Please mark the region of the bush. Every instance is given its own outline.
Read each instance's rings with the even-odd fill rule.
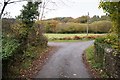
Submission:
[[[113,33],[107,35],[105,40],[103,41],[107,44],[108,44],[113,48],[117,50],[120,50],[119,48],[119,44],[120,44],[118,40],[119,40],[117,34],[113,34],[115,33],[111,34]]]
[[[45,21],[42,23],[44,26],[44,31],[48,33],[55,33],[56,31],[56,27],[58,23],[58,21],[54,20],[50,20],[52,21]]]
[[[76,36],[74,36],[73,39],[76,40],[82,39],[82,37]]]
[[[86,32],[86,24],[72,23],[73,22],[69,23],[59,23],[56,28],[56,32],[59,33],[82,33]]]
[[[95,21],[97,22],[93,22],[91,25],[90,23],[89,32],[98,33],[108,33],[110,30],[112,26],[112,23],[109,21]]]
[[[15,52],[16,54],[18,47],[19,49],[20,43],[19,45],[18,40],[12,39],[3,38],[2,41],[3,46],[2,44],[3,48],[2,46],[2,58],[3,60],[9,58],[9,57],[14,55]]]
[[[42,47],[46,48],[47,46],[48,41],[47,37],[46,37],[42,35],[38,37],[37,36],[37,40],[36,44],[40,45]]]
[[[11,77],[11,75],[17,76],[19,76],[15,74],[18,72],[13,72],[16,70],[12,70],[9,68],[13,68],[14,65],[15,68],[19,67],[18,64],[23,62],[24,63],[25,58],[28,57],[33,58],[35,57],[34,52],[36,47],[37,48],[39,45],[39,48],[43,48],[47,47],[47,43],[48,41],[46,37],[42,35],[42,33],[38,24],[34,25],[35,26],[30,28],[23,26],[25,25],[20,22],[21,21],[16,22],[15,19],[12,25],[9,20],[5,20],[7,21],[5,23],[3,19],[4,24],[3,28],[2,41],[2,58],[3,62],[2,66],[3,68],[3,72],[2,76],[5,77]],[[21,71],[17,69],[19,73]],[[8,25],[5,25],[6,24]],[[20,76],[20,73],[19,74]]]
[[[118,41],[119,43],[118,38],[118,36],[116,34],[112,33],[111,33],[106,36],[98,38],[95,40],[95,43],[99,43],[104,44],[109,47],[111,47],[117,50],[118,50],[118,45],[119,47],[118,43],[119,45]]]

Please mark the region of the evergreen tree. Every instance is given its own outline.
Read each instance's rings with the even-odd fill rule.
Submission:
[[[39,14],[38,9],[38,5],[41,3],[37,2],[33,2],[35,3],[29,2],[28,2],[26,6],[24,4],[22,11],[21,9],[21,13],[17,18],[22,21],[22,23],[26,25],[26,27],[32,27]]]

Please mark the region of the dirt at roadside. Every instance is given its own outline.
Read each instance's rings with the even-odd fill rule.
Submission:
[[[47,61],[48,59],[49,61],[49,57],[54,54],[54,52],[59,48],[56,46],[50,46],[44,51],[42,56],[40,55],[39,54],[39,58],[34,60],[32,63],[32,64],[29,68],[28,70],[24,70],[21,74],[21,78],[28,78],[28,79],[32,78],[41,70],[43,66]]]

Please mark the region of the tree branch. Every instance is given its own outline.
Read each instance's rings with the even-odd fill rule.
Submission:
[[[9,4],[18,2],[27,1],[25,0],[21,0],[19,1],[14,1],[7,3]]]
[[[2,15],[7,5],[12,3],[24,1],[27,1],[25,0],[14,1],[10,2],[12,0],[6,0],[8,1],[4,0],[4,4],[2,9],[0,13],[0,20],[2,17]]]

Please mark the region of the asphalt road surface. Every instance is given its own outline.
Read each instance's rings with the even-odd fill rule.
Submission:
[[[42,70],[39,71],[37,76],[34,78],[91,78],[91,77],[82,61],[82,54],[84,50],[88,47],[93,44],[94,41],[87,41],[85,42],[49,42],[48,45],[53,46],[58,46],[60,47],[50,58],[47,63],[43,66]]]

